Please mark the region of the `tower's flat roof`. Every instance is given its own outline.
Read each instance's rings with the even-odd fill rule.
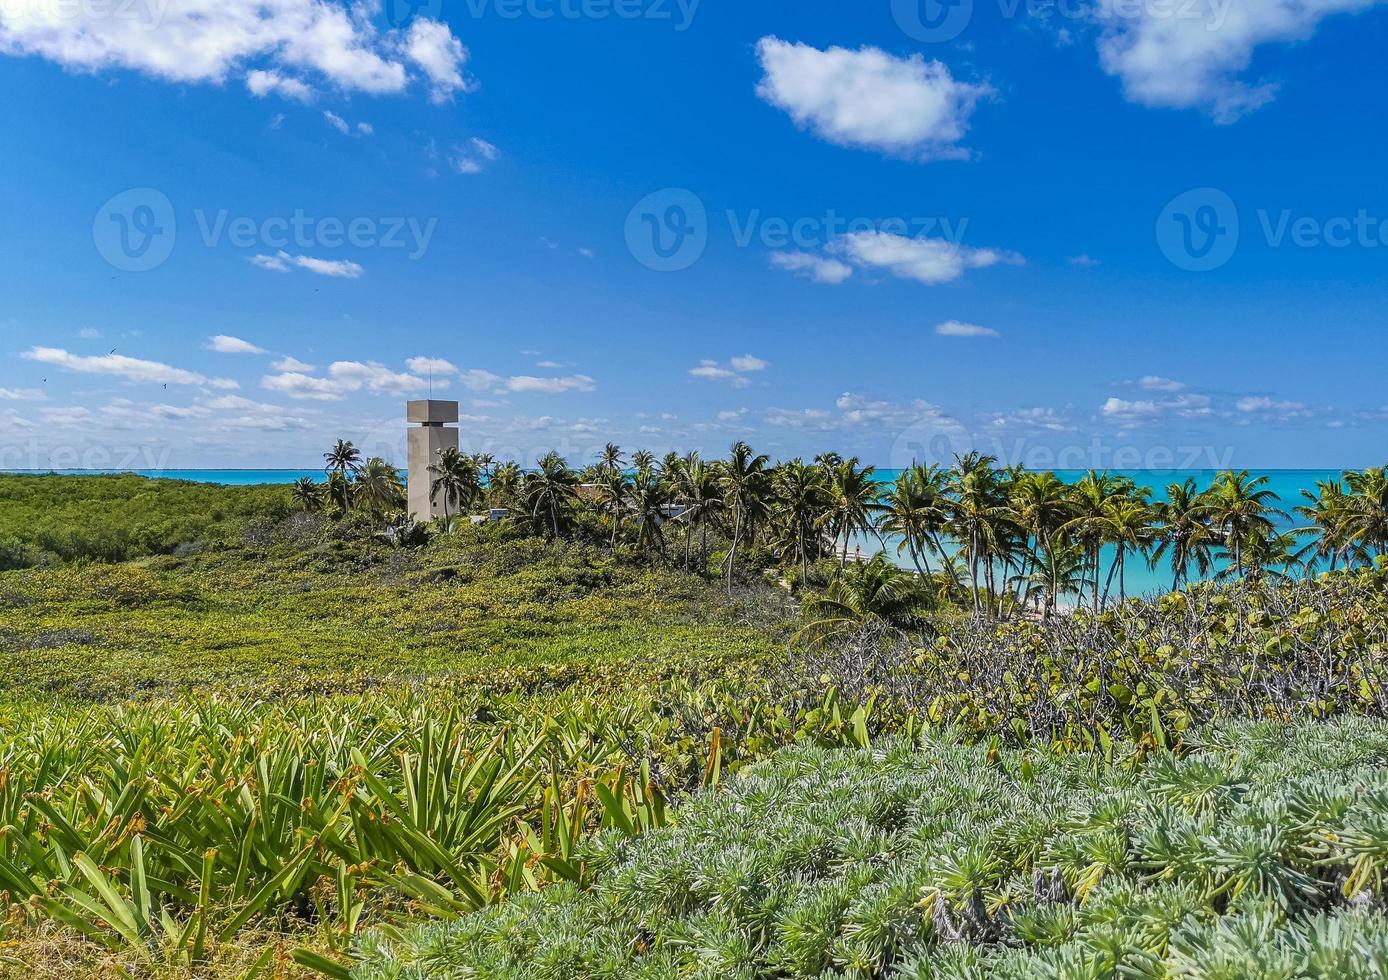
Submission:
[[[458,423],[459,419],[459,402],[452,401],[427,399],[409,401],[407,407],[407,418],[410,423],[433,424]]]

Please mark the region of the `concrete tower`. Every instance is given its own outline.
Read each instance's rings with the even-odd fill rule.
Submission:
[[[431,400],[409,401],[407,408],[407,419],[412,425],[408,433],[408,510],[417,520],[431,520],[443,516],[443,496],[432,504],[430,499],[433,476],[429,471],[442,449],[459,447],[459,429],[450,426],[459,421],[459,402]]]

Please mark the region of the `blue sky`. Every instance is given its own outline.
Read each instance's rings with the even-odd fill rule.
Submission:
[[[306,467],[338,435],[399,459],[404,399],[429,393],[462,401],[466,446],[530,461],[551,446],[584,461],[604,443],[720,453],[737,437],[781,457],[835,448],[885,466],[973,447],[1037,467],[1330,467],[1381,464],[1388,398],[1382,389],[1387,201],[1382,182],[1387,95],[1369,81],[1388,34],[1388,10],[1373,0],[1115,0],[1099,4],[1001,0],[755,3],[678,0],[443,0],[344,5],[326,0],[30,0],[0,5],[0,214],[0,466]]]

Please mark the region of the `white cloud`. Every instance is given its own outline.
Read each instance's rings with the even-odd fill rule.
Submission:
[[[357,122],[356,127],[357,131],[362,135],[370,136],[374,134],[374,128],[370,123],[364,122]]]
[[[505,380],[500,376],[482,369],[471,369],[462,372],[460,380],[463,385],[471,390],[480,392],[491,391],[500,385]]]
[[[869,46],[856,51],[835,46],[823,51],[805,44],[787,42],[767,36],[758,43],[758,55],[764,74],[757,91],[762,100],[787,112],[797,124],[838,145],[866,148],[919,160],[965,157],[968,153],[957,145],[967,131],[968,121],[978,101],[993,92],[989,86],[957,82],[942,62],[925,60],[920,54],[901,59]]]
[[[485,168],[487,163],[493,162],[500,157],[500,151],[494,144],[474,136],[464,145],[455,145],[449,160],[455,171],[461,174],[470,175],[481,173]],[[548,247],[556,248],[558,244],[550,243],[542,238],[542,243],[546,243]]]
[[[464,76],[463,69],[468,59],[468,50],[453,36],[447,24],[420,17],[412,22],[406,42],[405,50],[409,58],[425,73],[431,84],[431,99],[437,103],[447,102],[457,91],[469,91],[472,85]]]
[[[349,124],[341,117],[330,111],[323,111],[323,119],[333,128],[345,135],[349,132]]]
[[[355,262],[344,260],[327,260],[304,256],[296,256],[292,258],[294,264],[315,274],[337,278],[359,278],[364,272],[363,267]]]
[[[1077,430],[1066,418],[1054,409],[1046,407],[1032,407],[995,415],[988,424],[995,429],[1008,430],[1022,429],[1031,431],[1072,432]]]
[[[272,256],[262,254],[249,257],[248,261],[262,269],[283,273],[291,271],[291,267],[298,267],[322,276],[356,279],[362,276],[365,270],[360,264],[347,260],[326,260],[303,255],[295,256],[281,251]]]
[[[409,85],[412,65],[429,85],[436,101],[468,86],[460,71],[467,53],[445,24],[422,18],[414,21],[408,34],[378,30],[358,6],[324,0],[180,0],[170,3],[130,4],[125,16],[112,15],[109,4],[20,3],[6,5],[0,16],[0,52],[38,55],[73,69],[89,71],[128,69],[173,82],[218,84],[243,73],[250,91],[261,96],[273,91],[297,97],[308,83],[299,76],[312,73],[339,90],[398,94]]]
[[[428,386],[428,381],[415,375],[395,372],[376,362],[338,361],[329,365],[328,372],[332,379],[347,390],[352,391],[364,389],[374,393],[404,394],[417,391]],[[441,382],[435,382],[435,387],[441,387]]]
[[[437,375],[456,375],[459,370],[456,365],[444,359],[427,357],[413,357],[406,361],[407,368],[412,372],[419,375],[425,375],[431,373]]]
[[[1071,265],[1084,268],[1090,268],[1100,266],[1103,262],[1086,254],[1072,255],[1065,260]]]
[[[1183,391],[1187,386],[1182,382],[1172,379],[1155,375],[1147,375],[1137,381],[1137,386],[1148,391],[1167,392],[1171,393]]]
[[[96,339],[101,337],[102,335],[100,331],[94,328],[84,328],[79,331],[79,337],[83,339]]]
[[[1111,420],[1131,424],[1156,420],[1167,417],[1186,419],[1206,418],[1212,415],[1211,400],[1207,395],[1186,394],[1167,399],[1128,400],[1111,397],[1101,407],[1102,416]]]
[[[46,396],[40,389],[29,389],[7,388],[0,387],[0,400],[21,401],[31,401],[44,400]]]
[[[555,394],[573,391],[591,392],[595,390],[595,381],[586,375],[572,375],[574,376],[546,378],[523,376],[511,377],[506,384],[507,390],[514,392],[533,392]]]
[[[704,380],[717,381],[728,380],[739,386],[746,386],[751,382],[740,376],[734,371],[728,368],[720,367],[716,361],[703,361],[700,366],[690,369],[688,373],[693,377]]]
[[[781,269],[810,278],[819,283],[833,285],[841,284],[853,275],[852,267],[835,259],[828,259],[808,253],[792,252],[774,252],[769,255],[771,263]]]
[[[275,256],[261,254],[248,257],[250,263],[265,270],[286,273],[290,271],[289,256],[283,252]]]
[[[776,427],[815,431],[832,431],[840,427],[838,423],[831,412],[810,408],[794,410],[772,408],[767,411],[764,418],[766,424]]]
[[[237,382],[227,379],[209,378],[199,373],[178,368],[158,362],[134,358],[113,353],[99,356],[80,356],[62,349],[35,346],[21,356],[26,359],[57,366],[63,369],[79,373],[114,376],[136,383],[191,385],[203,385],[224,389],[238,388]]]
[[[1094,14],[1105,30],[1099,42],[1100,61],[1105,71],[1121,80],[1127,99],[1146,106],[1205,109],[1217,123],[1229,123],[1271,101],[1277,93],[1277,83],[1246,78],[1256,48],[1264,44],[1308,40],[1323,19],[1334,14],[1363,11],[1380,4],[1383,0],[1196,0],[1189,4],[1162,5],[1142,4],[1098,4]]]
[[[286,99],[303,103],[312,102],[314,95],[312,89],[299,79],[283,75],[277,72],[257,69],[247,72],[246,83],[248,89],[254,96],[262,98],[272,94],[277,94]]]
[[[206,348],[217,353],[243,354],[263,354],[266,350],[240,338],[226,335],[218,335],[210,338]]]
[[[697,379],[716,382],[725,381],[730,383],[735,387],[746,387],[752,383],[744,375],[765,370],[770,363],[763,359],[750,354],[732,357],[726,366],[722,365],[716,360],[708,359],[701,361],[700,365],[689,370],[689,375]]]
[[[544,360],[536,363],[536,367],[548,370],[554,370],[561,369],[564,365],[559,362],[551,360]]]
[[[1265,396],[1249,396],[1236,400],[1235,407],[1238,411],[1247,415],[1258,415],[1268,419],[1283,421],[1311,417],[1314,413],[1304,404],[1296,401],[1280,400]]]
[[[996,338],[1001,336],[997,330],[990,328],[955,320],[950,320],[936,326],[934,331],[937,335],[950,337],[965,338]]]
[[[272,369],[278,372],[293,373],[307,373],[315,371],[315,366],[299,360],[291,356],[286,356],[272,363]]]
[[[328,379],[313,377],[300,372],[291,372],[265,376],[260,383],[265,389],[281,393],[291,398],[302,400],[333,401],[342,400],[345,396],[341,386]]]
[[[1001,263],[1020,264],[1024,261],[1015,253],[989,248],[978,249],[956,244],[945,239],[903,236],[881,231],[864,231],[841,236],[830,247],[860,266],[886,270],[898,278],[911,279],[931,286],[958,280],[969,270],[989,267]]]

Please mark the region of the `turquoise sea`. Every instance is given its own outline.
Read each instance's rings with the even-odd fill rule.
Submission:
[[[230,485],[291,484],[304,476],[320,481],[325,479],[323,470],[211,470],[195,469],[191,470],[156,470],[134,471],[143,476]],[[1314,492],[1317,482],[1339,478],[1341,470],[1275,470],[1255,471],[1255,475],[1267,475],[1270,487],[1281,499],[1280,508],[1288,512],[1304,502],[1302,490]],[[1202,490],[1211,483],[1217,474],[1215,470],[1113,470],[1113,474],[1131,477],[1137,485],[1151,488],[1153,500],[1165,499],[1166,486],[1192,478]],[[1171,585],[1172,573],[1168,566],[1150,570],[1141,561],[1130,558],[1126,572],[1129,593],[1135,595],[1153,594],[1167,591]],[[882,546],[875,537],[855,542],[865,554],[880,550]],[[889,538],[885,541],[887,553],[904,565],[909,565],[909,559],[897,555],[897,542]],[[1057,471],[1057,476],[1069,483],[1077,481],[1084,476],[1084,471]],[[895,481],[899,470],[879,470],[875,476],[883,483]],[[1283,530],[1297,526],[1294,517],[1277,521]],[[112,471],[62,471],[66,473],[88,473]]]

